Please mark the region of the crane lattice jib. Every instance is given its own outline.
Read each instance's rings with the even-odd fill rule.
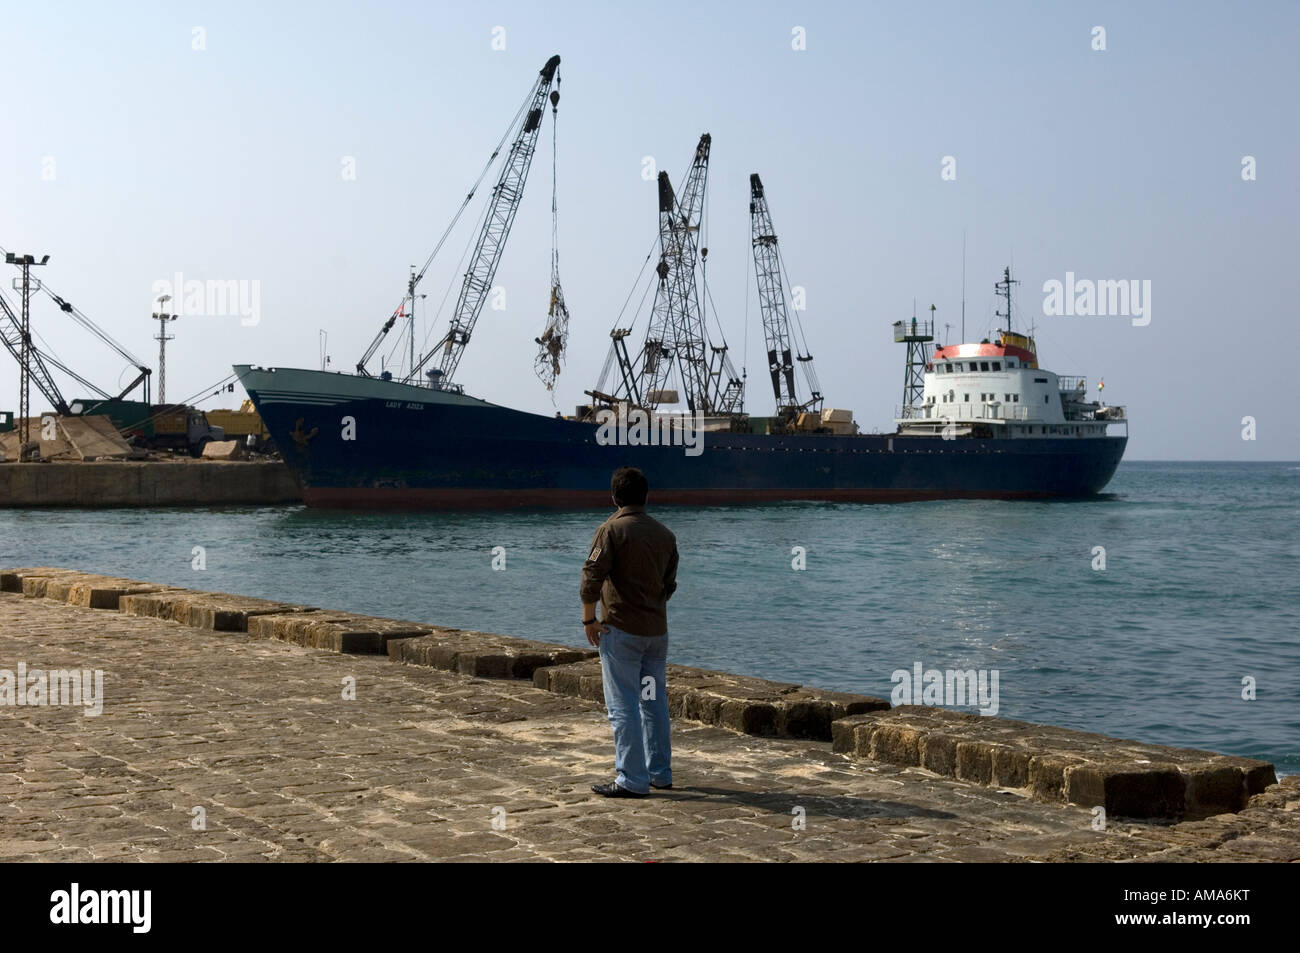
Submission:
[[[766,345],[769,371],[778,413],[798,407],[789,323],[777,241],[760,176],[756,173],[750,175],[751,199],[752,244],[760,308]]]
[[[436,385],[442,387],[449,385],[488,296],[508,235],[519,205],[538,139],[546,102],[560,59],[558,55],[551,57],[541,71],[519,133],[511,147],[489,201],[488,210],[461,288],[449,328],[442,342],[443,351]]]
[[[70,415],[69,407],[48,369],[41,353],[31,343],[29,338],[27,343],[28,371],[33,382],[50,403],[57,414],[64,416]],[[23,334],[21,321],[14,313],[5,299],[0,294],[0,340],[19,363],[23,362]]]
[[[707,414],[711,408],[710,381],[703,317],[696,284],[697,234],[706,186],[711,137],[706,133],[701,137],[681,195],[675,197],[666,171],[659,174],[660,262],[657,269],[660,280],[646,340],[643,396],[653,405],[653,392],[663,389],[673,362],[662,358],[670,355],[676,359],[688,408]]]

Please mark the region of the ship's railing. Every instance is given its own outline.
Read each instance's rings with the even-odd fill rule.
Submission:
[[[920,320],[913,318],[908,321],[896,321],[893,325],[894,342],[899,343],[911,340],[920,341],[932,341],[934,336],[934,325],[933,320]]]
[[[1003,402],[991,403],[960,403],[910,406],[896,405],[895,420],[922,420],[941,421],[945,419],[958,420],[990,420],[1025,421],[1039,419],[1030,415],[1030,406]]]
[[[1087,393],[1087,379],[1083,376],[1058,376],[1058,382],[1060,391],[1078,391]]]

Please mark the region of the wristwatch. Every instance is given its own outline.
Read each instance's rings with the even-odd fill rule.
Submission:
[[[596,624],[597,620],[594,618],[590,620],[583,620],[583,625],[585,626],[589,625]]]

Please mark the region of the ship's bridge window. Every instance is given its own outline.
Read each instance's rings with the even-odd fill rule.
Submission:
[[[969,402],[970,398],[970,394],[968,392],[964,394],[964,398],[965,402]]]
[[[1001,362],[992,362],[992,371],[1001,371]]]
[[[980,370],[984,372],[989,371],[989,362],[980,362]]]
[[[1008,369],[1016,367],[1016,360],[1008,360],[1007,365]]]

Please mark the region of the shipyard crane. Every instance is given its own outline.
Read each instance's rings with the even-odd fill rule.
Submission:
[[[654,411],[672,393],[664,390],[674,366],[678,369],[686,403],[692,412],[711,414],[738,414],[743,398],[743,380],[737,376],[727,354],[726,342],[715,346],[708,337],[696,275],[696,266],[704,267],[708,249],[699,247],[698,236],[700,232],[712,138],[707,132],[701,136],[680,194],[674,193],[667,172],[658,173],[660,255],[655,270],[658,283],[638,369],[633,363],[625,342],[631,328],[611,330],[611,349],[596,389],[586,392],[597,400],[612,403],[617,399],[603,390],[615,363],[619,369],[620,395],[634,404]]]
[[[706,187],[711,136],[706,133],[701,136],[680,196],[675,196],[667,172],[661,171],[658,177],[660,233],[660,259],[656,267],[659,282],[643,348],[642,395],[651,409],[662,402],[663,390],[674,363],[678,367],[686,403],[692,411],[708,412],[710,402],[709,383],[705,336],[696,281],[697,244],[693,234],[698,231]]]
[[[71,415],[71,409],[50,371],[51,366],[62,372],[102,399],[123,399],[137,387],[143,387],[144,399],[148,401],[149,383],[152,370],[109,335],[78,308],[52,290],[42,282],[35,289],[47,295],[59,309],[109,347],[132,366],[139,373],[115,397],[92,383],[46,351],[39,349],[31,339],[30,330],[27,335],[27,371],[33,382],[59,415]],[[0,292],[0,341],[21,365],[23,361],[23,325],[4,295]],[[18,264],[17,257],[0,248],[10,262]]]
[[[441,354],[439,366],[428,372],[431,386],[438,389],[457,389],[452,378],[484,306],[518,207],[534,154],[546,104],[561,58],[557,54],[547,61],[506,134],[493,152],[476,182],[422,269],[408,284],[408,296],[412,294],[473,196],[511,131],[518,129],[491,194],[482,227],[477,239],[446,334],[409,372],[408,379],[418,383],[418,373],[435,354]],[[367,365],[403,311],[399,304],[356,366],[359,374],[368,375]],[[552,98],[553,108],[558,99],[558,91]]]
[[[556,54],[544,66],[534,87],[532,99],[519,134],[512,146],[490,199],[486,217],[460,291],[456,308],[447,333],[439,344],[443,351],[441,363],[432,381],[439,388],[449,387],[462,355],[483,308],[520,203],[539,134],[545,105],[560,59]]]
[[[705,312],[696,277],[696,267],[704,268],[708,252],[699,243],[712,138],[707,132],[701,136],[680,196],[675,196],[666,171],[659,174],[660,260],[656,267],[659,283],[643,350],[643,364],[639,391],[650,409],[658,405],[675,357],[689,409],[702,413],[737,413],[743,394],[743,383],[730,364],[725,343],[714,345],[709,338],[704,318]]]
[[[783,279],[784,269],[763,185],[758,173],[750,175],[752,243],[759,302],[762,318],[769,370],[775,399],[777,415],[789,421],[803,411],[820,411],[822,400],[813,368],[811,354],[801,354],[793,347],[786,301],[786,284]],[[803,364],[811,391],[809,400],[802,402],[798,399],[794,370],[796,360]]]

